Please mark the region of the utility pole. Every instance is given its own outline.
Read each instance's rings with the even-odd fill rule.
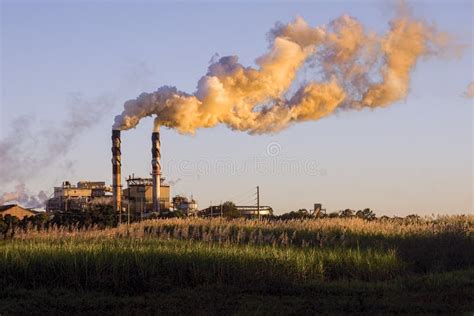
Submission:
[[[128,231],[130,224],[130,203],[127,203],[127,231]]]
[[[213,216],[213,210],[212,201],[210,202],[211,214],[211,219]]]
[[[257,208],[258,220],[262,219],[261,218],[260,215],[260,205],[259,190],[259,186],[256,187],[257,191]]]
[[[117,217],[118,215],[118,225],[119,227],[122,223],[122,210],[121,208],[117,210],[118,212]],[[129,199],[128,202],[126,203],[129,203]]]
[[[220,216],[223,217],[223,206],[222,201],[221,199],[220,208]]]
[[[127,232],[128,234],[130,223],[130,200],[131,202],[130,197],[130,190],[129,188],[128,195],[127,212]],[[136,207],[136,202],[135,204],[135,209]]]

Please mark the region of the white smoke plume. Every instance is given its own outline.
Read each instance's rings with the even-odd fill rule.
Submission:
[[[466,90],[463,94],[464,97],[469,98],[474,98],[474,82],[471,82],[468,86]]]
[[[189,94],[166,85],[151,93],[143,93],[137,98],[125,102],[123,112],[115,118],[113,129],[127,130],[135,127],[145,116],[155,116],[155,126],[163,125],[185,134],[193,134],[196,129],[213,127],[219,124],[225,124],[231,129],[256,134],[277,132],[297,122],[321,119],[341,110],[384,107],[407,97],[409,90],[410,74],[420,58],[436,55],[450,44],[450,38],[427,24],[412,17],[402,3],[398,14],[389,24],[389,30],[383,36],[367,30],[355,18],[345,15],[325,26],[311,27],[301,16],[288,24],[277,24],[270,32],[270,50],[256,60],[257,68],[246,67],[239,63],[237,56],[225,56],[211,64],[206,75],[199,80],[196,92]],[[315,67],[320,75],[298,85],[298,75],[307,67]]]
[[[27,208],[42,208],[45,202],[48,198],[47,192],[41,191],[36,195],[32,195],[28,193],[24,184],[20,184],[15,187],[15,191],[5,193],[0,196],[0,205],[3,205],[9,203],[15,202]]]

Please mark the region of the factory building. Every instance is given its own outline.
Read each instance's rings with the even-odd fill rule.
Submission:
[[[197,202],[191,197],[190,199],[184,196],[176,195],[178,196],[173,197],[172,206],[173,210],[182,212],[184,215],[191,216],[197,215],[198,207]]]
[[[105,185],[105,182],[93,181],[81,181],[76,184],[78,185],[73,185],[68,181],[64,181],[60,187],[55,187],[53,197],[46,201],[46,211],[50,212],[63,211],[61,212],[74,211],[79,211],[84,210],[89,203],[104,204],[112,204],[111,187]]]
[[[54,188],[54,193],[53,197],[46,201],[46,211],[51,212],[62,212],[81,211],[92,205],[108,205],[113,206],[113,202],[112,187],[105,185],[105,182],[89,181],[79,181],[77,185],[73,185],[68,181],[64,181],[61,186]],[[123,198],[122,205],[122,213],[126,213],[129,209],[132,214],[146,214],[154,211],[153,196],[153,178],[138,178],[131,176],[126,180],[128,188],[120,189],[120,194]],[[160,192],[159,193],[160,209],[165,212],[170,210],[171,206],[170,191],[170,186],[164,182],[165,178],[161,178]]]
[[[197,209],[197,205],[194,199],[189,199],[178,196],[174,200],[174,205],[170,200],[170,186],[164,182],[164,178],[162,177],[161,158],[160,127],[155,125],[151,137],[151,178],[137,178],[130,176],[127,180],[127,188],[122,190],[121,179],[121,168],[122,164],[121,151],[121,131],[116,129],[112,129],[112,145],[111,149],[112,153],[112,179],[113,207],[116,212],[122,216],[125,211],[128,214],[140,215],[140,217],[147,217],[153,215],[164,215],[175,210],[180,210],[187,214],[195,213]]]
[[[123,200],[124,208],[129,209],[132,214],[145,214],[155,212],[154,199],[154,187],[153,178],[137,178],[133,175],[127,179],[127,188],[123,190],[122,196]],[[164,178],[160,178],[159,205],[160,210],[164,212],[169,211],[171,206],[170,199],[170,186],[164,182]]]
[[[121,134],[120,130],[112,130],[112,186],[106,186],[104,182],[81,181],[75,186],[68,181],[63,182],[62,186],[54,188],[54,196],[46,202],[46,211],[51,212],[59,212],[82,211],[93,205],[110,205],[121,219],[126,213],[135,216],[147,217],[151,215],[162,215],[174,210],[180,210],[187,214],[196,213],[197,205],[194,199],[189,199],[179,196],[174,199],[174,209],[170,197],[170,186],[164,182],[161,172],[160,134],[159,127],[155,127],[151,139],[152,143],[151,178],[137,178],[133,175],[126,179],[127,188],[123,189],[122,184]]]

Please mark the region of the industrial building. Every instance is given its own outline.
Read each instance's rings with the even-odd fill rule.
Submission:
[[[250,218],[267,217],[273,215],[273,209],[269,206],[259,206],[258,210],[256,206],[236,206],[237,209],[243,217]]]
[[[191,216],[197,215],[198,207],[197,202],[191,197],[190,199],[186,197],[178,195],[174,197],[173,198],[172,205],[172,209],[175,211],[179,211],[183,213],[184,215]]]
[[[242,217],[249,218],[263,218],[268,217],[273,215],[273,209],[269,206],[256,206],[256,205],[238,206],[237,204],[236,209]],[[218,217],[223,215],[222,205],[213,205],[199,211],[199,215],[205,217]]]
[[[49,212],[56,212],[81,211],[92,205],[113,205],[112,187],[105,185],[105,182],[93,181],[79,181],[77,185],[73,185],[68,181],[64,181],[60,187],[55,187],[53,197],[46,201],[46,210]],[[121,190],[121,195],[124,199],[122,212],[130,210],[131,214],[140,213],[149,213],[153,211],[153,182],[151,178],[137,178],[132,175],[127,180],[127,188]],[[162,210],[169,210],[171,206],[170,199],[170,186],[164,183],[164,178],[162,178],[160,188],[160,206]]]
[[[110,204],[112,203],[112,196],[110,195],[111,187],[105,185],[105,182],[95,181],[81,181],[76,184],[78,185],[73,185],[68,181],[64,181],[60,187],[55,187],[53,197],[46,201],[46,212],[52,212],[61,211],[65,212],[70,211],[82,211],[89,203]]]
[[[160,132],[156,127],[151,137],[152,143],[151,151],[152,157],[150,178],[135,177],[133,174],[126,179],[127,188],[122,188],[121,159],[121,130],[112,130],[112,186],[107,186],[105,182],[91,181],[81,181],[74,185],[65,180],[60,187],[55,187],[53,197],[46,201],[46,211],[51,212],[61,212],[82,211],[93,205],[111,205],[117,214],[130,214],[134,216],[147,217],[152,214],[162,215],[174,210],[179,210],[188,215],[195,214],[197,210],[197,204],[195,200],[180,196],[176,196],[171,203],[171,196],[170,187],[161,175]]]
[[[127,188],[123,190],[122,196],[124,200],[124,206],[133,214],[145,214],[154,212],[154,203],[153,194],[154,196],[153,187],[153,178],[137,178],[133,175],[127,179]],[[165,178],[161,178],[160,181],[159,198],[160,210],[169,211],[171,206],[170,201],[170,186],[164,182]]]

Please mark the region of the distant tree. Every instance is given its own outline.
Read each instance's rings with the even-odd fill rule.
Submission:
[[[15,233],[16,228],[18,228],[20,223],[20,220],[15,216],[13,216],[9,214],[8,214],[3,217],[3,222],[5,223],[6,227],[4,227],[2,232],[4,236],[4,239],[8,238],[8,234],[10,238],[13,238]]]
[[[403,219],[406,221],[411,222],[418,222],[422,219],[421,218],[420,216],[415,214],[412,214],[407,216]]]
[[[101,216],[100,219],[103,223],[105,227],[115,227],[117,224],[117,218],[114,210],[112,206],[108,205],[103,205],[101,208],[100,212]]]
[[[375,219],[376,216],[374,212],[368,208],[365,208],[367,209],[357,211],[356,213],[356,217],[361,218],[367,220],[371,220]]]
[[[353,217],[354,215],[354,211],[350,209],[346,209],[342,211],[341,211],[339,215],[341,217],[346,218]]]
[[[45,213],[41,213],[34,216],[28,217],[28,221],[31,225],[32,226],[38,230],[41,230],[48,229],[51,221],[52,219],[52,215],[50,214]]]
[[[0,232],[3,236],[4,239],[6,239],[7,234],[8,230],[8,226],[2,215],[0,215]]]
[[[226,201],[222,206],[222,212],[224,217],[229,218],[236,218],[241,217],[241,215],[236,206],[232,201]]]
[[[299,219],[312,218],[311,214],[309,213],[307,209],[300,209],[297,211],[292,211],[288,213],[285,213],[280,216],[280,219],[285,220]]]
[[[174,210],[176,211],[169,212],[166,217],[169,218],[182,218],[186,217],[186,214],[181,210]]]

